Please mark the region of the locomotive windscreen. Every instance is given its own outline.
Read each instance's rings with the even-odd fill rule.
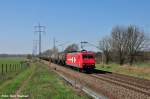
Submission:
[[[84,56],[83,54],[83,58],[88,58],[89,59],[94,58],[93,55],[89,54],[85,54]]]

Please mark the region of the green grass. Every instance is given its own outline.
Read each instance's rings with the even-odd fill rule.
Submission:
[[[27,79],[29,75],[33,72],[35,66],[31,66],[33,67],[28,68],[21,73],[14,77],[10,79],[5,81],[5,82],[1,84],[0,89],[0,98],[2,99],[1,95],[11,95],[15,93],[17,89],[21,86],[22,82]],[[5,99],[7,99],[6,97]]]
[[[4,81],[5,83],[5,79],[6,80],[12,79],[16,74],[17,76],[20,72],[24,71],[25,68],[22,68],[21,70],[20,62],[25,60],[25,58],[13,57],[8,57],[4,58],[0,58],[0,83],[1,85]],[[3,65],[3,74],[2,71],[2,63]],[[15,70],[15,65],[13,68],[13,64],[14,66],[16,63],[16,68]],[[7,65],[7,73],[6,70],[6,63]],[[11,63],[11,67],[10,69],[10,65]]]
[[[137,62],[133,64],[137,66],[140,67],[149,67],[150,69],[150,61],[146,61],[144,62]]]
[[[35,72],[32,77],[28,83],[25,87],[25,88],[22,92],[22,93],[27,94],[29,94],[30,92],[31,99],[86,99],[90,98],[86,96],[85,95],[81,96],[79,96],[76,94],[75,93],[70,86],[66,85],[60,78],[60,77],[53,72],[48,70],[48,67],[46,66],[41,65],[43,64],[37,64],[37,67]]]
[[[107,64],[109,65],[103,64],[96,64],[96,69],[107,71],[111,72],[118,69],[119,65],[114,63],[110,64]]]
[[[87,99],[91,98],[85,95],[86,94],[78,95],[72,88],[72,87],[65,83],[57,74],[53,72],[48,69],[48,66],[43,65],[39,63],[32,63],[29,67],[20,73],[16,75],[10,79],[6,80],[1,84],[0,84],[0,99],[8,99],[10,98],[5,98],[1,97],[3,95],[14,95],[19,88],[24,84],[26,86],[24,86],[19,94],[20,95],[29,95],[29,98],[32,99]],[[27,78],[32,77],[29,79]],[[23,82],[26,81],[26,83]]]
[[[150,79],[150,71],[149,73],[150,68],[149,65],[150,67],[149,63],[137,63],[137,65],[136,66],[132,65],[134,66],[121,66],[118,64],[112,63],[107,65],[105,64],[96,64],[96,69],[105,71],[114,72],[127,75],[133,76],[141,78]]]
[[[19,63],[21,61],[25,60],[25,58],[21,57],[22,58],[18,57],[7,57],[5,58],[0,58],[0,64],[11,64],[9,63],[14,64]]]

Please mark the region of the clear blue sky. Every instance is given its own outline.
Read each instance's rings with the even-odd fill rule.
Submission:
[[[46,34],[43,35],[43,50],[53,46],[52,43],[53,36],[59,41],[65,42],[68,41],[71,43],[78,43],[82,40],[90,41],[91,43],[96,44],[101,38],[110,34],[112,27],[119,25],[126,25],[133,24],[138,26],[144,30],[149,34],[150,30],[150,0],[0,0],[0,35],[1,33],[0,40],[0,53],[11,53],[9,54],[16,53],[32,53],[33,39],[37,38],[37,35],[34,34],[34,26],[40,22],[41,24],[46,26]]]

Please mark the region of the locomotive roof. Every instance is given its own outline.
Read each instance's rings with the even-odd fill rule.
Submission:
[[[65,52],[60,52],[57,54],[64,54],[71,53],[69,54],[73,53],[71,54],[80,53],[86,54],[89,53],[95,53],[93,51],[81,50],[82,51],[77,51]]]
[[[67,52],[70,53],[85,53],[83,54],[91,53],[95,53],[92,51],[77,51],[73,52]]]

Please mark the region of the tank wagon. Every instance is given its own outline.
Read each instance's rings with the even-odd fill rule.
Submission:
[[[95,53],[91,51],[88,51],[84,50],[82,51],[75,52],[71,52],[63,53],[65,52],[61,53],[53,54],[51,57],[51,62],[58,64],[69,66],[71,66],[71,67],[79,69],[81,71],[85,70],[84,71],[92,72],[95,67],[95,60],[94,56],[95,58]]]

